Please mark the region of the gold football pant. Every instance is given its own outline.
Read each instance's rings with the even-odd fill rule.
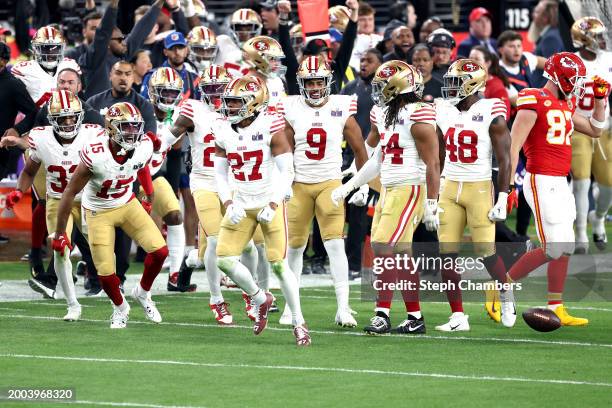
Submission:
[[[424,209],[425,193],[425,185],[403,185],[397,186],[383,187],[380,198],[375,209],[372,225],[372,243],[396,246],[404,246],[411,243],[414,231],[422,218]]]
[[[580,133],[574,132],[571,139],[572,153],[571,171],[574,179],[579,180],[590,179],[591,173],[599,184],[606,186],[612,186],[612,132],[609,128],[603,131],[601,138],[595,139]]]
[[[60,200],[55,198],[49,197],[46,202],[46,223],[48,234],[54,234],[56,230],[58,212]],[[69,239],[71,240],[72,233],[74,224],[80,230],[82,231],[81,226],[81,202],[74,201],[66,226],[66,233]]]
[[[165,177],[158,177],[153,180],[154,196],[152,204],[152,211],[159,216],[163,218],[168,214],[174,211],[180,211],[180,204],[172,188]],[[144,195],[144,190],[140,186],[139,197],[141,199]]]

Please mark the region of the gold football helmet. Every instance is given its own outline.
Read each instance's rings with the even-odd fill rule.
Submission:
[[[213,64],[204,70],[200,77],[199,85],[203,102],[217,111],[221,108],[221,97],[227,84],[232,80],[232,76],[228,72],[223,66]]]
[[[149,79],[148,86],[148,92],[151,103],[164,112],[172,111],[182,99],[183,85],[183,81],[180,75],[173,68],[167,67],[161,67],[156,69]]]
[[[55,132],[61,137],[65,139],[72,139],[78,134],[84,115],[81,102],[78,97],[71,92],[66,90],[60,90],[58,91],[53,91],[48,103],[48,113],[47,117]]]
[[[472,59],[459,59],[450,65],[443,77],[444,84],[441,90],[444,99],[455,105],[468,96],[474,94],[480,90],[484,89],[487,79],[487,71],[482,66]]]
[[[331,86],[333,78],[332,69],[322,56],[309,56],[300,63],[297,73],[297,79],[301,94],[308,103],[318,106],[322,105],[331,92]]]
[[[245,57],[245,61],[258,72],[268,77],[279,76],[283,76],[286,71],[286,67],[281,63],[281,59],[285,57],[281,47],[277,40],[267,36],[256,36],[246,41],[242,47],[243,53]]]
[[[601,50],[605,50],[606,48],[605,34],[607,30],[602,21],[596,17],[582,17],[574,22],[571,28],[571,35],[574,47],[579,48],[583,47],[592,52],[596,53]]]
[[[403,61],[397,60],[391,60],[381,65],[377,70],[372,81],[372,96],[373,100],[378,106],[383,107],[401,94],[413,93],[421,99],[424,86],[423,79],[417,69]]]
[[[140,142],[144,132],[144,121],[140,112],[133,104],[126,102],[120,102],[111,106],[105,114],[105,128],[110,138],[120,146],[125,151],[130,151],[136,148]]]
[[[266,109],[269,99],[268,89],[263,81],[251,75],[247,75],[242,77],[234,79],[227,85],[221,97],[222,103],[222,113],[233,125]]]
[[[62,60],[64,55],[65,46],[65,42],[61,32],[52,26],[46,26],[38,29],[31,41],[31,48],[36,61],[44,68],[51,70],[55,69]]]
[[[351,12],[349,8],[345,6],[338,5],[333,7],[329,8],[328,13],[329,17],[330,27],[338,30],[343,33],[347,26],[350,19]]]
[[[188,33],[187,40],[191,56],[192,54],[194,64],[200,72],[212,64],[218,52],[218,47],[215,33],[210,29],[204,26],[196,26]]]
[[[290,38],[292,47],[296,56],[301,54],[302,47],[304,46],[304,39],[301,24],[295,24],[290,30]]]
[[[245,41],[261,34],[262,26],[262,22],[260,17],[254,10],[246,8],[235,10],[230,19],[230,23],[231,33],[235,42],[242,47]]]

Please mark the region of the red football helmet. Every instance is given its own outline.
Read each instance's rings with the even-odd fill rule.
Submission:
[[[560,52],[549,57],[545,64],[543,76],[555,83],[564,94],[569,97],[571,94],[575,94],[580,100],[585,92],[586,67],[580,57],[575,54],[567,52]]]

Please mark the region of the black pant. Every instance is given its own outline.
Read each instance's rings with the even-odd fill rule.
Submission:
[[[360,207],[350,204],[348,204],[346,208],[346,219],[348,223],[348,230],[345,242],[345,248],[348,260],[349,270],[354,271],[361,271],[362,265],[362,254],[364,241],[368,231],[367,227],[368,223],[367,216],[368,205]]]
[[[319,226],[316,217],[315,217],[313,221],[313,229],[312,244],[312,248],[314,253],[312,257],[313,262],[325,263],[326,257],[327,259],[327,254],[322,240]]]

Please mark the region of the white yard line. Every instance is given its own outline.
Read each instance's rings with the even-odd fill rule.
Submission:
[[[602,387],[612,387],[612,383],[582,381],[559,379],[550,379],[519,377],[510,377],[484,376],[438,373],[431,373],[364,369],[358,369],[334,367],[323,367],[280,365],[269,365],[201,362],[189,361],[159,360],[125,359],[89,357],[57,356],[15,354],[0,354],[0,358],[75,361],[101,363],[122,363],[152,365],[167,365],[201,367],[275,370],[292,371],[306,371],[336,373],[344,373],[374,375],[435,378],[465,380],[521,382],[569,385],[582,385]]]
[[[538,340],[534,339],[518,338],[473,337],[465,336],[423,335],[414,336],[398,335],[387,335],[383,338],[399,338],[409,340],[444,340],[475,341],[534,344],[586,347],[595,347],[612,348],[612,344],[602,343],[576,342],[574,341]],[[228,329],[245,329],[251,331],[253,326],[242,325],[220,326],[215,324],[180,322],[163,322],[159,325],[208,328],[217,328],[221,330]],[[370,337],[361,331],[343,331],[309,330],[310,334]],[[0,314],[0,318],[4,317],[16,319],[24,319],[43,320],[62,321],[63,319],[59,317],[45,316],[6,314]],[[292,332],[291,328],[267,326],[266,330],[270,331],[287,332]],[[83,318],[81,321],[88,322],[109,324],[109,320],[93,319],[87,319]],[[153,324],[145,321],[130,320],[128,325],[135,324]]]
[[[127,402],[94,401],[84,400],[45,400],[44,403],[67,404],[87,405],[102,406],[125,407],[159,408],[205,408],[200,406],[187,406],[165,405],[145,403]],[[10,400],[4,397],[0,397],[0,400],[15,402],[21,402],[31,404],[35,401],[17,400]]]

